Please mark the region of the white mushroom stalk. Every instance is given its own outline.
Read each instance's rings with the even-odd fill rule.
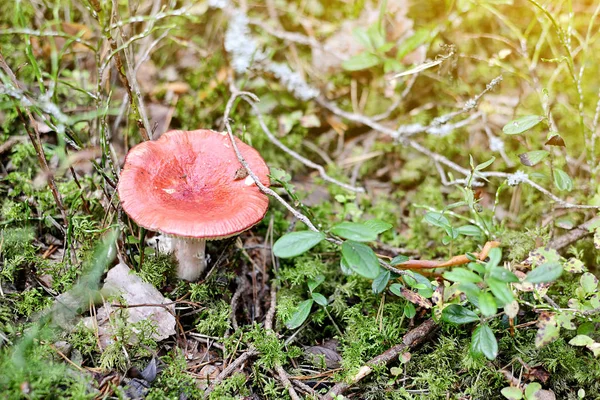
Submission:
[[[172,240],[174,254],[178,262],[177,271],[177,277],[187,281],[196,281],[200,276],[206,267],[205,248],[206,240],[202,239],[174,238]]]

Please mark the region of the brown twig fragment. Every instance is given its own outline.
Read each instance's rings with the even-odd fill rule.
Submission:
[[[230,364],[213,380],[204,393],[206,398],[213,391],[216,386],[235,371],[239,367],[245,362],[249,359],[257,355],[258,355],[258,351],[254,349],[250,349],[243,353]]]
[[[381,365],[386,365],[398,357],[399,354],[424,342],[428,335],[433,332],[437,325],[432,319],[428,319],[420,325],[407,333],[404,337],[402,343],[396,345],[387,350],[383,353],[375,357],[362,366],[349,383],[342,382],[338,383],[331,388],[325,397],[325,400],[334,400],[338,395],[343,393],[353,385],[359,382],[371,373],[374,367]]]
[[[559,250],[566,247],[572,243],[592,233],[590,230],[595,225],[600,223],[600,217],[595,217],[580,225],[561,236],[553,239],[547,246],[553,249]]]
[[[455,256],[448,260],[444,261],[420,260],[409,260],[403,263],[399,264],[399,266],[409,269],[429,269],[450,267],[467,264],[470,261],[465,254],[461,255]],[[500,246],[500,242],[494,241],[489,241],[484,246],[480,253],[473,253],[477,258],[482,261],[488,256],[489,251],[493,248]]]
[[[284,386],[288,391],[289,394],[292,399],[293,400],[299,400],[301,399],[299,395],[297,393],[289,379],[287,374],[284,369],[280,364],[278,364],[274,367],[280,380],[281,380]]]

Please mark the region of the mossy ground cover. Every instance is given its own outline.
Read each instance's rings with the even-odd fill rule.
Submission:
[[[1,395],[11,399],[81,398],[216,399],[358,398],[363,399],[600,398],[600,304],[597,279],[600,256],[600,187],[599,6],[587,1],[485,0],[429,1],[227,1],[81,1],[25,2],[13,0],[0,4],[0,366]],[[198,282],[177,280],[175,257],[161,249],[169,239],[141,228],[122,211],[116,189],[125,154],[138,143],[173,129],[227,129],[227,121],[240,139],[257,149],[271,169],[271,187],[282,199],[271,198],[268,213],[259,224],[239,236],[207,243],[208,267]],[[156,341],[157,328],[150,319],[130,323],[130,311],[145,304],[129,304],[102,289],[103,278],[116,263],[123,263],[164,297],[177,321],[174,335]],[[408,346],[385,363],[369,365],[368,361],[388,353],[431,317],[435,327],[417,347]],[[108,319],[112,330],[106,343],[95,322],[102,305],[121,303]],[[404,272],[407,259],[431,263],[463,255],[449,267]]]

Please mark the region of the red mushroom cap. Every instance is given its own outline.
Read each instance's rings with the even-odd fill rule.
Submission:
[[[259,222],[265,215],[269,200],[259,189],[250,177],[240,179],[237,172],[241,167],[227,134],[206,130],[189,131],[168,131],[157,140],[140,143],[129,151],[119,180],[118,191],[124,211],[139,225],[147,229],[181,237],[215,239],[227,237],[243,232]],[[235,137],[237,146],[251,169],[265,186],[269,186],[268,167],[255,149]]]

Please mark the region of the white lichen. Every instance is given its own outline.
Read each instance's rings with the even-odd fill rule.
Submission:
[[[318,90],[312,87],[297,73],[291,70],[287,65],[279,63],[269,63],[264,66],[266,70],[274,74],[277,79],[296,97],[301,100],[309,100],[318,96],[319,92]]]
[[[439,126],[433,126],[427,129],[427,133],[437,136],[442,137],[446,136],[453,132],[454,128],[453,126],[446,124]]]
[[[207,5],[208,3],[208,7],[218,9],[223,9],[229,6],[229,1],[227,0],[208,0]]]
[[[499,138],[492,135],[489,139],[489,148],[491,151],[500,152],[504,149],[505,145],[503,141]]]
[[[512,174],[507,177],[507,184],[510,186],[516,186],[528,179],[528,175],[522,171],[520,170]]]
[[[248,19],[246,15],[239,11],[234,12],[230,21],[225,35],[224,44],[225,49],[231,57],[231,64],[235,71],[239,73],[243,73],[247,71],[253,61],[258,61],[264,58],[264,54],[259,48],[258,44],[251,35],[250,29],[248,25]]]
[[[423,132],[425,128],[422,124],[416,123],[412,124],[409,124],[401,126],[397,129],[397,133],[394,137],[395,139],[398,137],[404,137],[411,136],[415,134]]]
[[[293,71],[285,64],[270,61],[266,60],[267,54],[253,37],[250,29],[248,17],[241,10],[236,10],[232,14],[225,36],[224,45],[225,49],[231,58],[231,64],[234,70],[238,73],[246,73],[253,63],[253,67],[272,73],[289,92],[299,99],[304,101],[312,99],[319,95],[319,91],[315,88],[310,86],[301,75]],[[225,0],[211,0],[215,3],[219,3]]]

